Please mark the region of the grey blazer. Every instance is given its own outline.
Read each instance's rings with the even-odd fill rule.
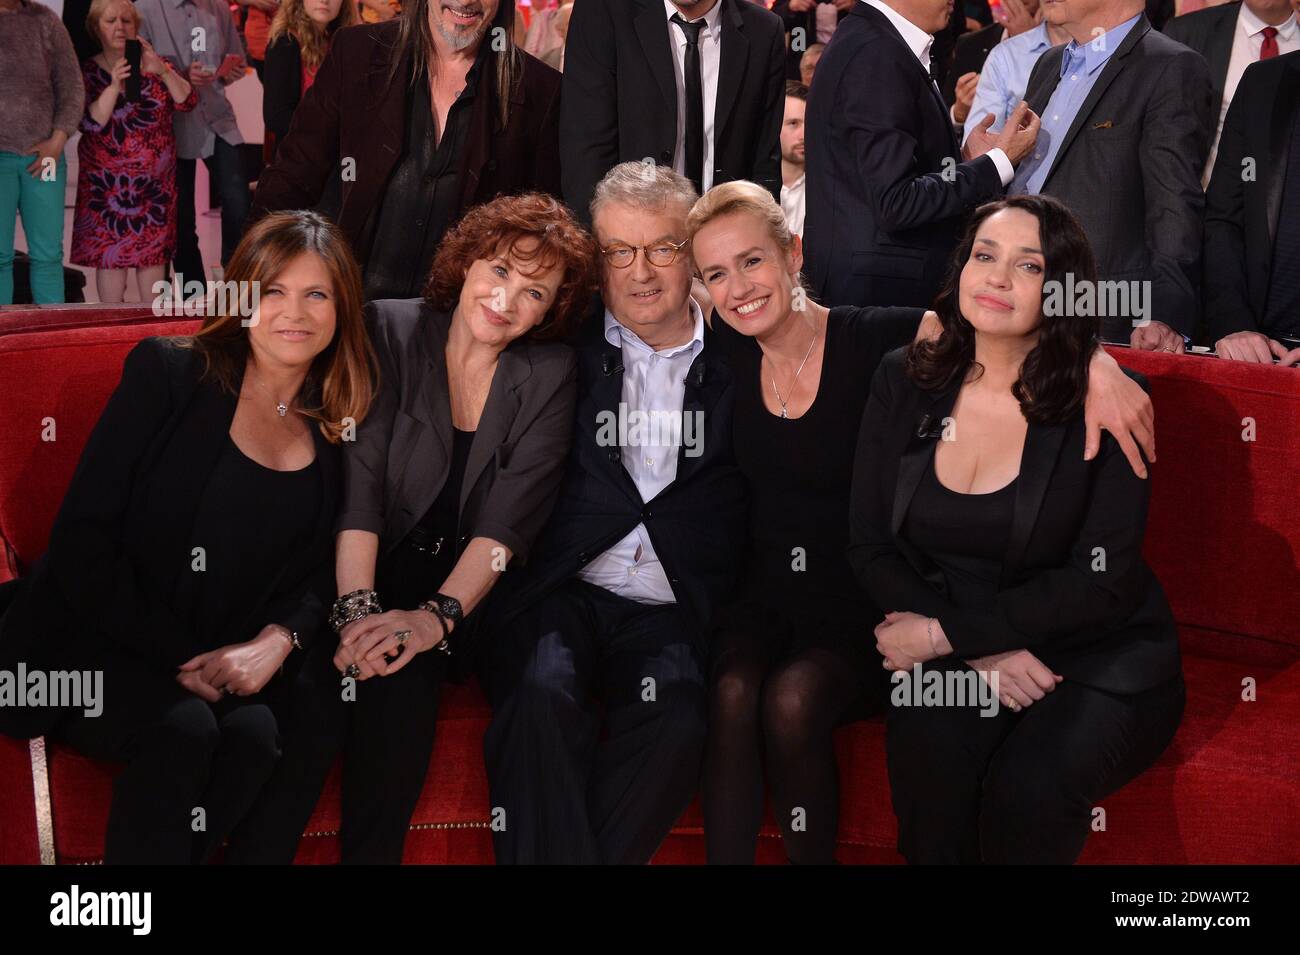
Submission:
[[[374,404],[352,441],[344,443],[344,496],[336,531],[359,529],[380,534],[380,556],[388,554],[413,529],[440,493],[449,473],[453,438],[445,349],[450,317],[418,299],[373,301],[366,306],[368,327],[378,356],[380,381]],[[502,352],[470,450],[462,487],[457,555],[471,537],[490,537],[510,548],[514,561],[522,563],[554,504],[570,446],[576,393],[576,360],[567,344],[515,341]]]
[[[1153,30],[1143,14],[1103,67],[1066,134],[1040,191],[1064,202],[1078,218],[1092,245],[1100,279],[1114,281],[1151,280],[1150,317],[1190,336],[1198,316],[1204,198],[1200,179],[1216,124],[1210,73],[1203,56]],[[1041,116],[1060,80],[1064,44],[1042,54],[1030,74],[1025,100]],[[1107,340],[1129,342],[1132,316],[1103,319],[1103,333]]]

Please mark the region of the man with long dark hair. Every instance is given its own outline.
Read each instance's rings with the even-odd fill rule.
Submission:
[[[418,296],[441,238],[469,206],[501,194],[533,190],[559,193],[557,138],[560,75],[517,47],[513,40],[515,9],[512,0],[416,0],[405,5],[401,17],[340,32],[297,110],[272,166],[263,173],[254,202],[253,219],[273,210],[317,205],[331,177],[339,177],[342,195],[337,220],[363,264],[367,299]]]

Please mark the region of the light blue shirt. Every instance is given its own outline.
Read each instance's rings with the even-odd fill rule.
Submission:
[[[1089,93],[1110,57],[1121,44],[1140,17],[1140,13],[1106,33],[1082,45],[1073,40],[1066,45],[1061,62],[1061,80],[1051,96],[1041,118],[1041,125],[1034,152],[1020,164],[1013,182],[1007,190],[1009,194],[1039,194],[1052,167],[1064,139]]]
[[[1052,46],[1045,21],[1029,31],[1003,40],[991,50],[980,73],[977,89],[964,128],[963,143],[989,112],[994,115],[991,132],[1000,132],[1006,121],[1024,96],[1032,69],[1040,56]]]
[[[686,343],[656,351],[607,311],[603,322],[607,342],[621,347],[623,371],[620,417],[636,413],[661,416],[661,420],[679,419],[683,411],[686,378],[692,364],[703,347],[704,316],[696,302],[690,298],[689,305],[694,322],[693,337]],[[676,598],[664,568],[659,561],[644,522],[580,570],[579,578],[629,599],[648,604],[675,604]],[[645,428],[638,437],[633,425],[626,443],[620,442],[621,462],[639,491],[643,503],[651,501],[675,480],[682,445],[680,429],[674,436],[671,428]]]

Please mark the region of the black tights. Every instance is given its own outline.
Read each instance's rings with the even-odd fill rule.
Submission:
[[[783,658],[777,648],[762,646],[758,640],[731,635],[715,658],[712,676],[709,735],[704,770],[703,799],[707,853],[709,863],[752,864],[762,819],[764,769],[788,858],[795,864],[828,864],[834,861],[838,822],[838,775],[832,738],[833,728],[870,710],[869,657],[850,659],[826,647],[806,646]]]

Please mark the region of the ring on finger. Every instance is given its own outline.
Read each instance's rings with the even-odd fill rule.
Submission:
[[[399,647],[404,646],[412,634],[412,630],[408,629],[403,629],[395,632],[393,636],[396,642]]]

